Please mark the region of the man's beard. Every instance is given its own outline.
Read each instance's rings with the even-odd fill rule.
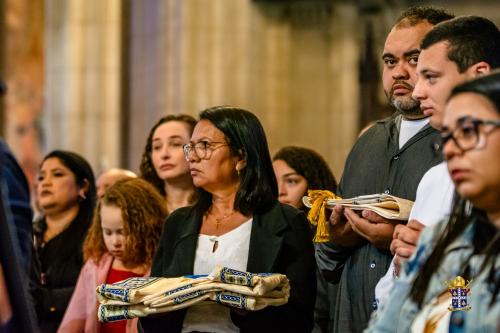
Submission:
[[[420,102],[414,99],[410,96],[399,96],[395,97],[392,92],[389,94],[386,92],[388,98],[391,105],[406,118],[411,119],[419,119],[424,117],[423,113],[420,108]]]

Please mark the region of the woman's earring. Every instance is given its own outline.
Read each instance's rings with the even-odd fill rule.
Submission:
[[[82,202],[83,201],[87,198],[86,197],[85,193],[80,193],[79,196]]]

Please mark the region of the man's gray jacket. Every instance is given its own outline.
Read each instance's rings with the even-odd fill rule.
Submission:
[[[417,187],[425,172],[442,161],[442,154],[432,148],[440,141],[439,133],[428,124],[424,127],[399,149],[399,127],[402,115],[396,113],[389,118],[378,121],[358,139],[348,156],[337,194],[344,198],[379,193],[387,193],[410,200],[415,200]],[[388,269],[392,256],[389,251],[380,250],[367,241],[362,245],[352,248],[344,248],[334,244],[334,239],[332,243],[325,243],[317,247],[317,259],[318,267],[328,281],[336,283],[337,291],[333,320],[334,332],[361,332],[367,325],[371,313],[376,307],[374,291],[377,283]]]

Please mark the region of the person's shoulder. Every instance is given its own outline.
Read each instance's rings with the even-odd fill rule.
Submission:
[[[186,228],[189,223],[186,221],[194,219],[194,210],[193,206],[185,206],[187,207],[182,207],[175,210],[170,213],[166,219],[164,227],[165,228],[170,230]]]
[[[276,231],[287,229],[297,229],[297,228],[301,229],[307,226],[307,220],[306,216],[304,212],[290,205],[277,202],[266,213],[262,214],[262,219],[264,220],[267,227]]]
[[[5,141],[3,141],[0,137],[0,152],[2,156],[2,159],[4,159],[3,163],[11,163],[15,164],[18,162],[15,162],[16,160],[11,150]]]
[[[290,205],[286,204],[283,204],[277,201],[265,214],[266,215],[282,215],[287,219],[292,219],[296,217],[298,215],[303,214],[303,212]]]
[[[10,153],[10,149],[8,147],[6,143],[3,139],[3,138],[0,137],[0,152],[5,153]]]
[[[375,121],[372,126],[371,126],[358,137],[355,144],[363,144],[367,142],[373,142],[374,139],[384,136],[388,135],[387,127],[393,123],[397,122],[400,115],[396,112],[390,116],[379,120]]]
[[[109,260],[106,256],[106,254],[105,254],[98,260],[91,258],[87,259],[87,261],[83,265],[81,270],[83,274],[90,274],[96,271],[99,267],[103,266],[106,261]]]
[[[443,233],[449,221],[449,217],[445,217],[435,224],[433,225],[428,226],[424,228],[421,234],[419,239],[419,243],[425,244],[433,242],[434,239],[439,235]]]
[[[426,174],[429,174],[429,176],[433,176],[438,175],[448,174],[448,172],[447,163],[444,161],[434,166],[428,170]]]
[[[171,220],[175,220],[184,219],[190,217],[193,213],[193,207],[191,206],[187,206],[185,207],[181,207],[176,209],[171,212],[170,213],[167,218],[167,221]]]
[[[432,167],[428,170],[426,172],[423,176],[419,183],[419,189],[423,188],[424,189],[430,189],[437,188],[434,186],[444,187],[442,186],[446,185],[451,182],[451,178],[450,178],[446,162],[442,162]]]

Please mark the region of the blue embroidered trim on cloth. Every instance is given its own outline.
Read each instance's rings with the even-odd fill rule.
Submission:
[[[220,304],[227,305],[237,308],[244,309],[246,308],[246,302],[247,298],[244,295],[227,292],[216,292],[216,294],[215,301]]]
[[[225,267],[220,271],[220,276],[221,282],[231,284],[248,286],[251,287],[252,285],[252,279],[253,275],[252,273],[244,272]]]

